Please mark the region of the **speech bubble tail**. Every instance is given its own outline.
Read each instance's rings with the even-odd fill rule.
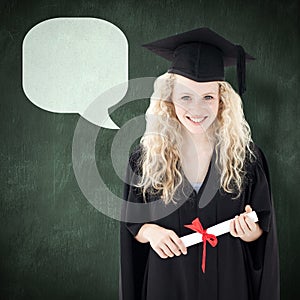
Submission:
[[[100,124],[102,128],[113,129],[120,129],[113,121],[111,118],[107,118],[104,120],[105,121]]]
[[[108,129],[120,129],[112,120],[112,119],[108,117],[102,122],[98,120],[95,120],[89,116],[90,117],[84,116],[80,116],[82,117],[87,121],[99,127],[105,128]]]

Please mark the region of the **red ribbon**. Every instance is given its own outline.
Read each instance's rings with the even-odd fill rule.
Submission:
[[[202,260],[202,269],[203,273],[205,273],[206,255],[206,242],[208,241],[211,246],[214,247],[217,245],[218,241],[216,236],[212,234],[208,234],[206,231],[206,229],[203,229],[202,225],[198,217],[192,221],[192,224],[188,225],[184,225],[184,226],[202,234],[203,245]]]

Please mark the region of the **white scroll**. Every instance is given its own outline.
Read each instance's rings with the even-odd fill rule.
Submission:
[[[230,232],[230,222],[234,219],[230,219],[230,220],[225,221],[211,227],[207,228],[207,232],[208,234],[212,234],[216,236],[219,236],[224,234]],[[184,243],[186,247],[188,247],[198,243],[202,243],[202,234],[196,232],[185,236],[181,237],[181,239]],[[255,211],[249,212],[251,213],[246,214],[249,218],[255,222],[259,221]]]

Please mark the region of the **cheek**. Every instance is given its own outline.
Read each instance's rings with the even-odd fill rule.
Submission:
[[[174,106],[176,114],[179,119],[183,117],[183,116],[186,112],[185,109],[182,108],[182,107],[175,104]]]
[[[219,108],[219,104],[220,103],[216,102],[211,106],[211,113],[215,116],[219,115],[218,114]]]

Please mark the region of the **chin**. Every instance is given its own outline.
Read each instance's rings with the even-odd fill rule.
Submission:
[[[206,132],[207,130],[211,125],[212,124],[208,124],[198,125],[197,126],[193,125],[192,126],[189,124],[184,124],[185,128],[191,133],[194,134],[200,134]]]
[[[183,124],[185,129],[186,129],[189,134],[196,135],[201,135],[209,133],[211,128],[212,128],[212,124],[210,124],[206,126],[200,126],[202,127],[198,126],[199,127],[192,126],[188,126],[185,124]]]
[[[201,135],[206,133],[208,131],[205,129],[201,129],[203,130],[196,130],[198,131],[194,130],[189,130],[189,133],[195,135]]]

